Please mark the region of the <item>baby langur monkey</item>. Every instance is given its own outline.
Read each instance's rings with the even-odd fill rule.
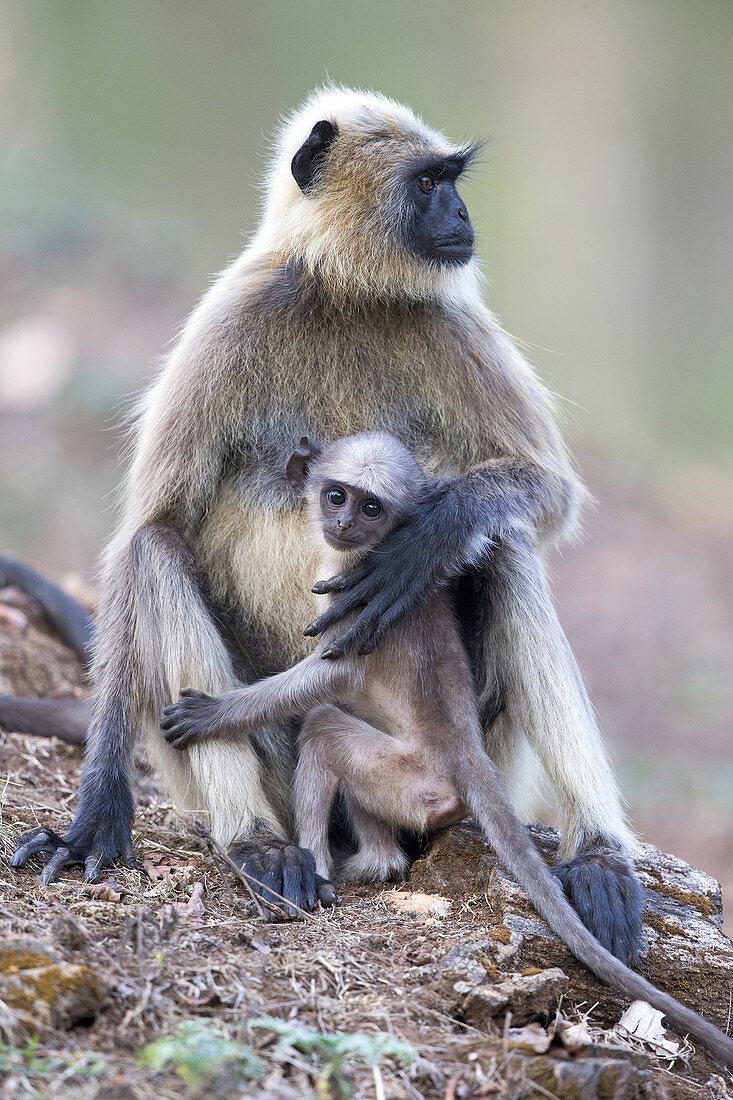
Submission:
[[[406,860],[392,833],[396,827],[423,832],[473,815],[502,861],[525,889],[535,907],[578,958],[606,982],[632,999],[644,999],[663,1012],[674,1029],[697,1038],[718,1060],[733,1067],[733,1040],[633,971],[598,943],[576,914],[514,813],[498,771],[485,751],[468,659],[460,638],[448,591],[441,589],[433,599],[396,623],[373,654],[332,661],[327,637],[310,656],[288,670],[241,689],[214,697],[188,689],[179,702],[165,709],[161,725],[170,743],[180,749],[202,737],[233,736],[274,719],[305,715],[293,793],[300,844],[314,851],[318,873],[328,879],[333,871],[328,844],[328,816],[338,787],[344,792],[360,848],[341,870],[347,878],[382,878],[406,870]],[[312,531],[322,550],[322,566],[335,576],[355,566],[367,553],[379,553],[379,542],[414,509],[428,483],[423,471],[402,444],[389,435],[374,432],[344,438],[322,449],[305,437],[287,464],[287,478],[307,499]]]
[[[328,661],[332,653],[327,634],[313,654],[290,670],[214,699],[198,691],[186,690],[180,702],[166,709],[162,725],[168,742],[180,749],[197,739],[250,727],[263,712],[274,718],[305,714],[300,739],[293,796],[299,843],[314,852],[317,874],[330,880],[334,869],[328,842],[328,824],[337,789],[341,788],[359,849],[338,869],[344,878],[371,881],[404,876],[409,861],[393,836],[396,828],[422,833],[463,820],[470,814],[458,794],[458,774],[471,770],[460,761],[474,754],[487,763],[469,666],[447,595],[443,593],[392,629],[369,659]],[[306,497],[312,534],[321,558],[321,575],[341,574],[358,565],[418,504],[428,480],[408,450],[392,436],[376,432],[347,437],[322,450],[305,436],[286,466],[289,483]]]

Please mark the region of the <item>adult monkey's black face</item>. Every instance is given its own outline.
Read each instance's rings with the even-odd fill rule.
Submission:
[[[341,193],[348,194],[350,178],[356,171],[360,176],[358,190],[363,195],[365,177],[374,181],[375,196],[390,195],[391,208],[382,210],[378,203],[385,201],[383,197],[375,199],[383,217],[383,232],[386,240],[397,238],[402,246],[421,260],[456,266],[467,263],[473,256],[474,234],[467,210],[456,189],[457,179],[480,149],[479,145],[465,147],[446,156],[427,153],[416,158],[415,153],[400,167],[393,167],[400,162],[392,156],[384,158],[385,163],[375,165],[369,142],[364,149],[351,148],[345,163],[331,170],[330,176],[336,176]],[[292,175],[305,196],[318,197],[325,168],[333,154],[334,143],[338,141],[339,131],[335,124],[325,119],[315,124],[306,140],[297,151],[291,162]],[[368,227],[365,219],[364,232],[375,234],[374,210],[370,210]],[[399,200],[395,201],[394,174],[399,172],[398,185]],[[352,228],[360,223],[351,210],[349,220]],[[331,181],[326,173],[325,194]]]
[[[474,233],[466,207],[456,190],[456,182],[465,165],[466,157],[457,157],[444,160],[430,160],[414,166],[405,177],[405,183],[408,214],[403,223],[403,237],[405,245],[415,254],[426,260],[448,265],[466,264],[473,256]]]

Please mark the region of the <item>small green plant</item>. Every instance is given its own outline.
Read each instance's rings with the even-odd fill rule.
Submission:
[[[185,1083],[195,1087],[225,1068],[235,1070],[244,1078],[260,1080],[264,1072],[263,1064],[257,1055],[247,1046],[230,1038],[217,1028],[202,1021],[186,1021],[181,1023],[174,1034],[154,1041],[143,1048],[138,1056],[138,1066],[160,1072],[171,1063]]]
[[[416,1059],[416,1052],[410,1044],[383,1033],[375,1034],[358,1033],[350,1034],[339,1032],[324,1034],[314,1029],[270,1017],[261,1017],[253,1021],[252,1026],[267,1028],[279,1035],[278,1048],[292,1047],[303,1054],[311,1056],[320,1065],[324,1066],[317,1083],[317,1094],[325,1100],[331,1100],[333,1096],[346,1100],[353,1095],[353,1090],[343,1071],[344,1063],[352,1061],[363,1062],[372,1067],[376,1081],[382,1079],[378,1069],[383,1058],[392,1058],[408,1066]]]
[[[46,1057],[37,1056],[35,1052],[39,1041],[38,1036],[33,1036],[24,1047],[13,1047],[0,1040],[0,1073],[19,1072],[29,1077],[45,1078],[66,1070],[70,1076],[97,1077],[104,1073],[108,1067],[107,1060],[93,1051],[80,1055],[54,1052]]]

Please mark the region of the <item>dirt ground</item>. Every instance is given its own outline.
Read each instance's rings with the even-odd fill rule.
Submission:
[[[439,988],[426,981],[420,969],[467,942],[495,931],[497,919],[481,881],[446,920],[429,912],[418,918],[395,910],[385,887],[346,889],[338,908],[295,923],[267,924],[249,909],[243,890],[218,868],[202,842],[172,810],[160,804],[142,758],[138,759],[136,846],[143,871],[116,871],[100,886],[84,886],[77,871],[50,888],[40,887],[36,871],[13,872],[7,858],[20,831],[36,822],[56,825],[68,818],[77,787],[81,750],[18,735],[6,735],[1,749],[5,779],[0,878],[0,930],[57,944],[68,961],[91,964],[109,987],[103,1012],[63,1032],[45,1033],[38,1045],[6,1041],[0,1048],[0,1086],[3,1096],[55,1096],[118,1100],[135,1097],[256,1095],[281,1098],[358,1096],[457,1099],[470,1096],[527,1097],[556,1095],[539,1085],[524,1083],[517,1049],[456,1019]],[[276,1045],[274,1031],[255,1022],[262,1016],[279,1018],[294,1035],[302,1025],[326,1034],[385,1035],[393,1046],[376,1070],[352,1051],[343,1060],[343,1076],[328,1072],[332,1054]],[[190,1029],[165,1069],[140,1065],[141,1050],[161,1037],[174,1035],[185,1020]],[[673,1097],[715,1096],[708,1088],[676,1071],[663,1074]],[[214,1025],[214,1064],[191,1058],[201,1040]],[[256,1053],[261,1063],[261,1079],[247,1081],[241,1050]],[[566,1018],[577,1020],[594,1006],[563,1003]],[[697,1082],[710,1078],[710,1064],[697,1064]],[[653,1091],[618,1092],[618,1096],[656,1096]],[[224,1042],[241,1042],[235,1060]],[[408,1043],[416,1059],[410,1064],[400,1043]]]

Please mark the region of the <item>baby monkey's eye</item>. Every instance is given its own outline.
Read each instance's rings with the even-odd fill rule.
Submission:
[[[429,193],[435,185],[435,182],[431,176],[427,175],[422,175],[417,179],[418,186],[422,192]]]
[[[346,501],[346,494],[342,489],[334,488],[327,492],[327,499],[330,504],[334,506],[342,506]]]
[[[365,502],[362,506],[361,510],[365,516],[371,519],[376,518],[382,513],[382,506],[375,500],[371,500]]]

